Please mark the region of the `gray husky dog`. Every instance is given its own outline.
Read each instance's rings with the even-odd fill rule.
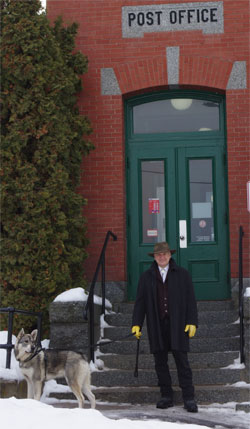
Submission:
[[[90,382],[91,378],[89,365],[82,354],[71,351],[62,350],[44,349],[40,348],[37,344],[37,330],[33,330],[30,334],[26,334],[22,328],[17,337],[14,349],[15,357],[19,362],[19,366],[27,382],[28,390],[28,398],[39,400],[42,394],[44,382],[53,379],[64,377],[79,403],[79,408],[83,408],[84,404],[84,394],[90,400],[91,408],[95,408],[95,397],[91,390]]]

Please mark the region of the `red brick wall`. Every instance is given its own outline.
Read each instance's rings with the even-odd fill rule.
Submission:
[[[250,277],[249,256],[249,214],[246,208],[246,181],[250,180],[249,161],[249,77],[247,83],[247,89],[226,90],[234,61],[248,61],[249,53],[249,0],[224,0],[224,34],[204,34],[200,31],[187,31],[152,33],[146,34],[141,38],[122,38],[121,25],[121,10],[122,6],[164,4],[164,1],[154,0],[111,0],[78,0],[47,0],[48,15],[52,21],[57,15],[62,15],[66,24],[75,21],[80,24],[76,47],[87,55],[89,60],[89,71],[83,78],[84,91],[80,100],[80,110],[90,118],[94,131],[91,138],[96,148],[83,162],[83,173],[81,191],[88,200],[88,206],[83,209],[88,219],[88,234],[90,238],[89,257],[86,267],[87,275],[92,277],[107,229],[111,229],[118,237],[118,241],[109,245],[107,256],[107,277],[111,280],[126,280],[126,206],[123,109],[123,97],[135,91],[159,87],[167,89],[166,46],[180,46],[180,62],[179,83],[184,85],[217,88],[226,91],[227,120],[228,172],[231,258],[231,273],[233,278],[238,276],[238,225],[244,226],[244,277]],[[123,96],[101,95],[101,68],[113,67]],[[166,3],[183,3],[183,0],[170,0]]]
[[[227,96],[227,131],[228,153],[228,176],[229,198],[230,232],[231,264],[231,276],[235,278],[238,274],[238,228],[241,224],[244,230],[243,247],[244,256],[243,267],[245,277],[250,277],[249,259],[250,249],[249,231],[250,215],[246,208],[247,204],[246,183],[250,178],[250,143],[249,120],[249,89],[244,91],[240,90],[236,90],[228,91]]]

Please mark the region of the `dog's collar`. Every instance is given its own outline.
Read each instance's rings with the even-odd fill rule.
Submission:
[[[25,360],[21,361],[21,363],[25,363],[31,360],[40,353],[40,352],[45,350],[46,349],[36,346],[35,350],[33,354],[27,358]],[[19,361],[20,362],[20,359],[16,359]]]

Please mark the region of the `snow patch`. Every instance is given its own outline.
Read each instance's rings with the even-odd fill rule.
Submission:
[[[227,386],[240,387],[245,388],[249,388],[250,390],[250,384],[243,381],[238,381],[240,382],[237,382],[233,384],[227,384]]]
[[[244,363],[240,363],[240,355],[238,358],[234,360],[234,363],[227,366],[228,367],[224,367],[221,369],[243,369],[245,368],[245,364]]]
[[[247,287],[244,294],[244,297],[250,297],[250,287]]]
[[[75,301],[86,302],[88,298],[89,294],[86,292],[84,288],[83,288],[77,287],[79,288],[73,288],[69,290],[63,292],[56,297],[53,302],[71,302]],[[94,303],[98,305],[102,305],[102,298],[96,295],[94,295]],[[108,308],[112,308],[112,306],[109,300],[105,298],[105,307]]]

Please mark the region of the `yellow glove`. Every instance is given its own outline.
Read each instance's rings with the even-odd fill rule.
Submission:
[[[186,325],[185,330],[185,332],[189,332],[189,336],[190,338],[194,337],[194,336],[196,332],[196,326],[194,325]]]
[[[136,325],[132,327],[131,332],[135,335],[137,339],[140,339],[141,335],[140,327]]]

